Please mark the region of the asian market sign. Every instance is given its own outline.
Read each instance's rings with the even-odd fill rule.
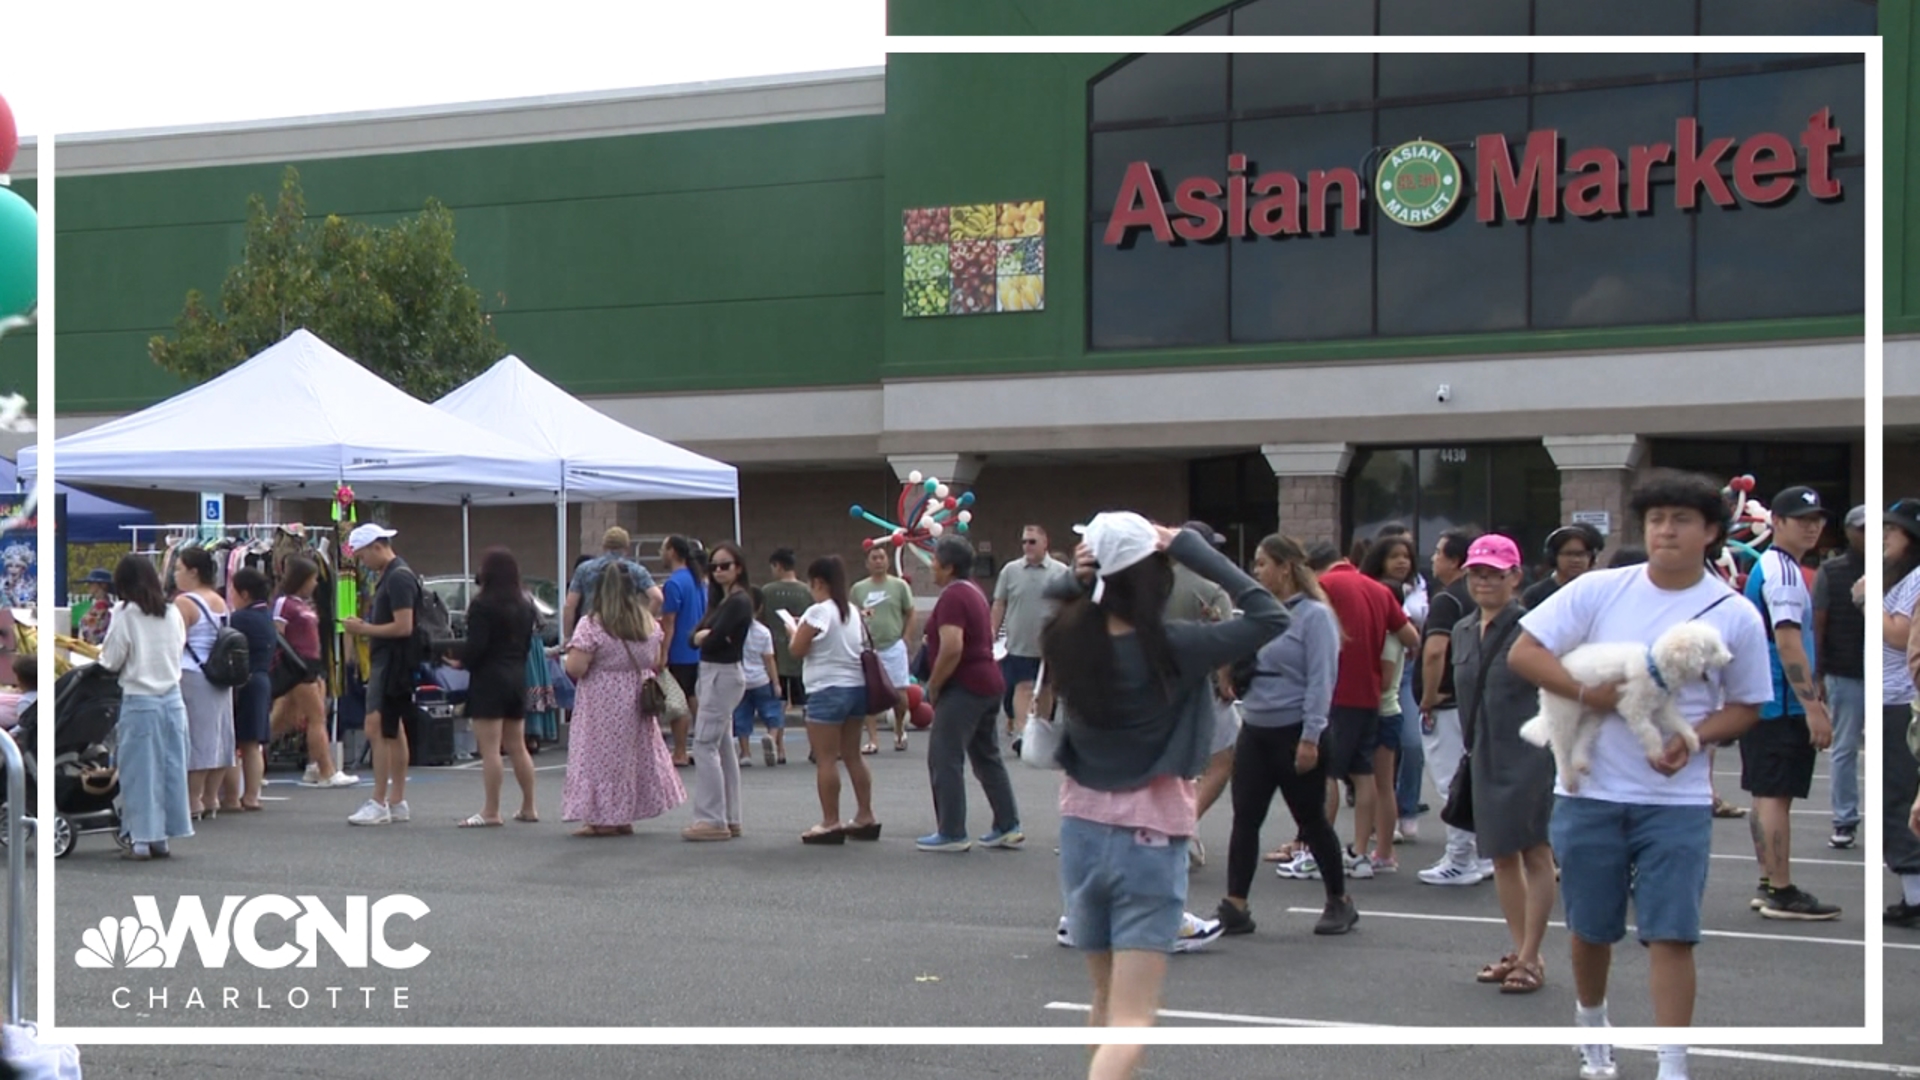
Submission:
[[[1171,216],[1150,162],[1136,161],[1127,166],[1103,240],[1116,247],[1145,232],[1161,243],[1248,237],[1270,237],[1360,230],[1369,189],[1381,216],[1403,226],[1422,228],[1439,224],[1470,200],[1475,220],[1484,224],[1571,215],[1577,217],[1648,212],[1652,207],[1653,169],[1670,165],[1674,207],[1690,211],[1708,202],[1722,208],[1780,203],[1803,184],[1809,196],[1823,201],[1841,198],[1842,186],[1832,171],[1832,158],[1844,135],[1833,123],[1831,108],[1816,111],[1795,139],[1779,133],[1702,140],[1699,121],[1689,116],[1676,120],[1674,139],[1629,147],[1624,158],[1607,147],[1582,148],[1562,157],[1560,132],[1552,128],[1529,132],[1517,152],[1504,134],[1483,134],[1472,141],[1476,186],[1449,149],[1424,139],[1388,149],[1369,188],[1353,168],[1310,169],[1303,177],[1287,171],[1254,172],[1246,154],[1229,154],[1225,184],[1213,176],[1191,176],[1173,184]]]
[[[1045,202],[1034,201],[907,209],[903,215],[904,280],[902,313],[908,317],[1044,310],[1045,232]]]

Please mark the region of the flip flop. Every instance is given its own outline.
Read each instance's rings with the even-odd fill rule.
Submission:
[[[894,750],[901,752],[908,750],[908,741],[903,737],[896,740]]]
[[[816,825],[800,835],[801,843],[809,845],[843,845],[847,838],[846,830],[840,828],[826,829]]]
[[[882,824],[876,821],[865,825],[845,825],[840,831],[848,838],[861,841],[876,841],[880,839]]]
[[[496,821],[488,821],[476,813],[458,822],[458,828],[484,828],[501,827],[504,822]]]
[[[512,816],[514,821],[526,823],[538,823],[541,819],[537,816],[527,816],[521,813],[517,813]]]
[[[876,743],[868,743],[862,746],[861,753],[864,755],[870,755],[877,754],[879,748]]]

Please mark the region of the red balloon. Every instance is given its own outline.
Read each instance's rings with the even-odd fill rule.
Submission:
[[[910,722],[914,728],[923,730],[930,727],[933,721],[933,707],[928,703],[924,701],[913,707],[910,713]]]
[[[16,122],[10,107],[3,98],[0,98],[0,174],[11,169],[17,153],[19,142]]]
[[[958,499],[951,496],[944,500],[944,504],[945,508],[950,510],[958,508]]]
[[[903,691],[910,710],[915,709],[924,702],[924,692],[920,684],[909,684]]]
[[[870,550],[875,542],[873,538],[864,538],[862,541],[863,550]]]
[[[907,538],[904,534],[896,534],[890,538],[895,547],[901,547],[905,545]]]

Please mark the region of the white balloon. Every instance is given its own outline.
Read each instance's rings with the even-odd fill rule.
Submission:
[[[916,484],[921,483],[924,478],[918,470],[912,470],[907,477],[909,483]]]
[[[935,494],[936,498],[943,499],[947,498],[950,493],[949,485],[941,484],[936,487]]]
[[[973,516],[971,510],[964,510],[959,512],[958,517],[958,521],[966,523],[970,523]]]
[[[934,537],[938,537],[942,535],[944,531],[944,527],[939,521],[931,521],[927,527],[928,534]]]

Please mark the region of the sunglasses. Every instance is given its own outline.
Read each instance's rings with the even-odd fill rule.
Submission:
[[[1023,546],[1039,546],[1042,542],[1036,538],[1023,538],[1021,542]]]
[[[710,565],[713,570],[730,570],[735,568],[736,564],[732,562],[716,562]]]

